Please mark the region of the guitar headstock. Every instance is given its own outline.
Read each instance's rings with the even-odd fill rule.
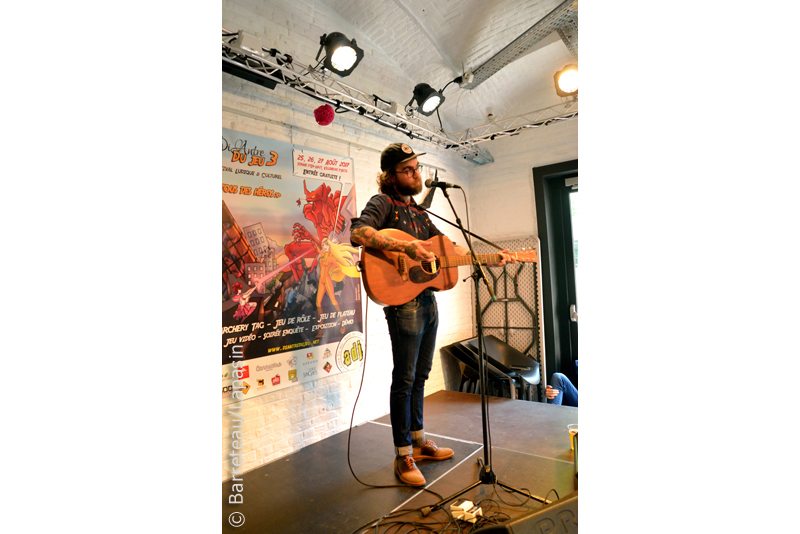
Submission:
[[[512,253],[512,254],[518,262],[538,262],[537,254],[536,250],[532,249],[530,250],[523,250]]]

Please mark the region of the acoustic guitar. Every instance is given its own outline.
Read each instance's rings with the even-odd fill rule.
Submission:
[[[425,249],[437,256],[433,262],[412,260],[406,253],[362,247],[361,258],[361,276],[368,295],[374,302],[386,306],[392,306],[404,304],[415,298],[423,291],[428,288],[439,291],[452,289],[458,281],[458,267],[472,264],[471,256],[457,255],[453,243],[446,236],[436,236],[428,240],[433,244]],[[510,253],[518,262],[537,262],[536,250],[524,250]],[[414,241],[414,237],[398,229],[384,229],[379,232],[394,239],[405,241]],[[482,264],[498,263],[503,260],[499,254],[478,254],[477,259]]]

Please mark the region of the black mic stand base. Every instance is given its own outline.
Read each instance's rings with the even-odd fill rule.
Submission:
[[[479,458],[478,462],[481,468],[479,480],[456,493],[444,499],[431,506],[425,507],[421,510],[424,517],[435,511],[443,508],[446,503],[452,501],[471,490],[484,484],[500,486],[510,492],[517,493],[526,497],[533,499],[546,505],[552,503],[550,501],[509,485],[497,480],[496,474],[492,470],[491,466],[484,466],[483,458]]]

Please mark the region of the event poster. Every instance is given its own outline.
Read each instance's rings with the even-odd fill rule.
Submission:
[[[350,244],[350,226],[356,210],[352,159],[249,134],[222,128],[222,405],[244,400],[286,387],[359,368],[363,365],[363,346],[360,272],[357,268],[358,249]]]

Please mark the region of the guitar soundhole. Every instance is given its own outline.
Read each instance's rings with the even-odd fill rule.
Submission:
[[[420,267],[426,274],[433,275],[439,272],[440,266],[440,261],[438,257],[432,262],[423,261],[420,263]]]
[[[439,274],[440,262],[438,258],[432,262],[421,262],[419,266],[412,267],[409,272],[409,280],[415,283],[426,283],[436,278]]]

